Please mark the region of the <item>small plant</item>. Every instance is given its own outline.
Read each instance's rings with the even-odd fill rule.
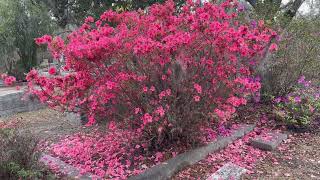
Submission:
[[[37,165],[39,154],[36,150],[37,149],[38,141],[31,133],[26,132],[22,133],[15,129],[16,128],[11,128],[12,124],[6,125],[0,125],[0,179],[43,179],[46,172],[42,168]],[[46,179],[50,177],[46,176]]]
[[[275,111],[278,116],[283,120],[284,120],[286,124],[292,127],[299,128],[306,127],[312,124],[312,121],[319,115],[320,101],[320,87],[315,85],[310,81],[307,81],[303,75],[298,81],[298,83],[293,92],[288,94],[287,96],[283,97],[274,98],[275,106]]]

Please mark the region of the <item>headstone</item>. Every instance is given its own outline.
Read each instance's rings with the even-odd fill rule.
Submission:
[[[72,112],[66,112],[65,114],[66,118],[70,123],[78,126],[82,125],[82,124],[81,120],[80,115],[77,114]]]
[[[42,65],[43,64],[44,66],[48,66],[49,64],[49,60],[47,59],[43,59]]]
[[[217,171],[209,177],[208,176],[207,180],[239,180],[244,173],[246,173],[246,169],[239,166],[230,162],[223,166]]]
[[[70,123],[77,125],[86,125],[88,123],[88,119],[86,115],[87,114],[81,113],[79,114],[71,112],[66,112],[65,115],[67,119],[68,119]]]
[[[258,148],[264,150],[271,151],[277,148],[277,147],[283,140],[287,139],[287,134],[280,133],[276,132],[270,132],[264,135],[261,135],[255,138],[256,139],[251,139],[251,145],[256,148]]]

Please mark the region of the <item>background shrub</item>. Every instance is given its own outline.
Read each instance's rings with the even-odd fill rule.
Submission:
[[[306,18],[300,17],[293,20],[287,28],[282,34],[281,41],[279,44],[279,50],[274,55],[267,65],[267,69],[268,69],[266,77],[263,80],[263,92],[270,95],[279,96],[287,94],[293,90],[296,84],[298,79],[303,75],[308,79],[313,81],[315,83],[319,83],[320,71],[320,36],[319,31],[320,23],[319,18]]]
[[[298,129],[305,128],[311,125],[314,125],[313,121],[319,117],[320,101],[320,87],[314,84],[313,85],[311,81],[307,81],[304,76],[299,78],[298,84],[294,88],[292,92],[285,96],[274,98],[275,106],[275,112],[278,117],[282,120],[291,128]]]

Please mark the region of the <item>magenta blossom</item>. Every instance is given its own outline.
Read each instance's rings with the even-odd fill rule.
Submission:
[[[301,97],[300,96],[296,96],[294,99],[294,102],[299,103],[301,102]]]
[[[281,97],[278,97],[274,99],[275,104],[276,103],[280,103],[282,99]]]

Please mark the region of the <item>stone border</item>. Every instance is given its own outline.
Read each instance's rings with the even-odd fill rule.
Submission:
[[[211,153],[222,149],[236,140],[242,137],[254,129],[255,125],[242,125],[236,130],[232,132],[230,136],[224,137],[220,137],[215,141],[203,147],[198,148],[181,154],[176,156],[177,157],[172,158],[167,161],[148,169],[144,172],[136,176],[130,177],[129,180],[158,180],[169,179],[176,173],[182,169],[187,166],[192,165],[207,157]]]
[[[39,160],[39,162],[50,168],[51,167],[52,167],[60,173],[61,173],[69,179],[69,178],[72,179],[89,180],[93,179],[100,180],[100,178],[96,177],[96,176],[89,173],[83,174],[85,175],[80,175],[80,169],[77,168],[66,163],[59,159],[46,154],[42,154]]]
[[[2,91],[0,95],[0,117],[3,117],[22,112],[27,112],[37,110],[45,107],[45,105],[41,103],[35,95],[25,95],[25,92],[22,90],[8,90],[6,91]]]

